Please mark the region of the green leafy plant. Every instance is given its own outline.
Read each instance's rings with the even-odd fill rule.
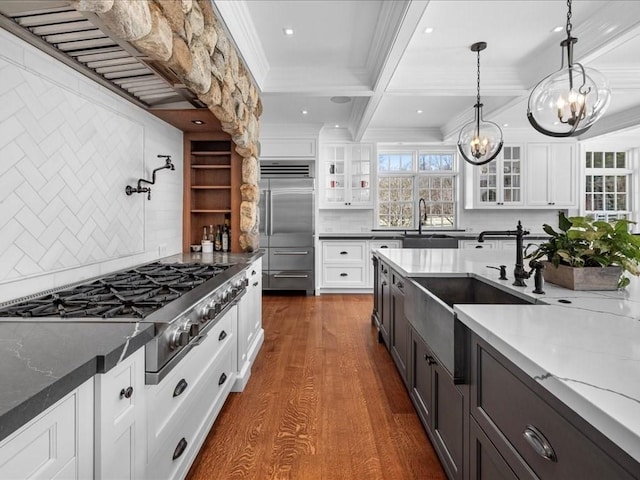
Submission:
[[[537,246],[535,250],[530,253],[526,252],[526,257],[533,260],[546,259],[556,266],[561,265],[566,265],[574,267],[598,267],[617,266],[621,267],[621,276],[617,286],[622,289],[630,283],[630,279],[624,276],[624,271],[636,276],[640,275],[640,238],[630,233],[630,224],[636,223],[625,219],[618,219],[613,223],[601,221],[592,221],[585,217],[567,217],[561,212],[559,218],[558,233],[550,225],[544,224],[543,229],[550,236],[549,240]]]

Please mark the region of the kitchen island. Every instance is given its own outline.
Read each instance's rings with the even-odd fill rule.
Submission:
[[[471,413],[465,424],[466,447],[473,453],[465,462],[466,468],[477,474],[479,466],[469,436],[477,439],[478,422],[482,428],[479,436],[502,422],[508,425],[518,420],[511,417],[503,419],[494,410],[494,416],[488,413],[492,407],[482,404],[479,386],[482,369],[497,357],[496,365],[508,365],[509,373],[501,374],[504,381],[514,378],[512,387],[525,384],[522,402],[534,391],[544,404],[559,409],[568,429],[575,427],[600,448],[616,458],[629,478],[640,477],[640,322],[640,281],[634,277],[627,289],[620,291],[571,291],[548,283],[544,285],[545,295],[534,294],[534,279],[527,280],[527,287],[512,287],[515,256],[514,250],[490,251],[462,250],[420,250],[389,249],[375,251],[374,256],[407,281],[414,277],[472,277],[529,299],[531,304],[513,305],[454,305],[456,322],[469,332],[470,337],[464,345],[470,375],[458,386],[460,391],[468,396],[465,409]],[[530,461],[518,457],[519,466],[508,461],[507,471],[523,476],[543,476]],[[518,439],[507,442],[508,448],[492,438],[499,455],[496,465],[511,454]],[[499,280],[499,272],[491,268],[506,264],[509,280]],[[493,382],[506,390],[495,397],[510,398],[508,385]],[[510,440],[509,433],[500,430],[499,434]],[[491,397],[485,389],[485,403]],[[497,410],[508,409],[508,402]],[[530,406],[522,404],[521,409],[525,410]],[[412,358],[407,363],[411,369]]]

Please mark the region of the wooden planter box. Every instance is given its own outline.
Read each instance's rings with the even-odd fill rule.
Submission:
[[[552,283],[573,290],[617,290],[617,286],[622,272],[621,267],[617,266],[603,267],[586,267],[582,268],[560,265],[556,268],[551,262],[544,261],[544,266],[543,275],[546,282]]]

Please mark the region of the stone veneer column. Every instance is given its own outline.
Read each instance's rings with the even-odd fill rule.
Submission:
[[[140,51],[154,60],[164,63],[173,70],[184,84],[198,96],[221,122],[223,131],[231,135],[236,150],[243,158],[242,173],[239,244],[244,251],[255,251],[258,247],[258,222],[257,207],[259,200],[258,142],[262,105],[257,89],[216,17],[209,0],[70,0],[70,4],[79,11],[94,12],[99,16],[111,33],[131,43]]]

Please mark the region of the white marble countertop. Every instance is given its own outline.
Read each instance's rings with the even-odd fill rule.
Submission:
[[[405,234],[405,230],[399,231],[389,231],[379,230],[377,231],[349,232],[328,232],[316,233],[319,238],[373,238],[402,238]],[[457,230],[453,231],[431,230],[423,230],[422,235],[426,236],[433,235],[446,235],[451,237],[467,239],[476,239],[481,231],[475,231]],[[542,231],[538,232],[530,232],[525,238],[525,245],[527,238],[537,239],[542,238],[547,238],[549,235]],[[502,239],[511,238],[507,236],[491,236],[486,238],[487,242],[498,238]],[[417,231],[411,230],[406,232],[409,235],[417,235]]]
[[[477,334],[537,381],[542,386],[590,423],[640,463],[640,279],[632,276],[630,285],[622,291],[572,291],[548,283],[544,285],[545,295],[532,294],[534,280],[527,280],[528,287],[512,287],[515,251],[387,249],[376,251],[379,256],[388,260],[398,272],[409,277],[424,276],[475,276],[507,289],[524,293],[545,305],[459,305],[454,307],[459,319]],[[499,272],[488,267],[506,264],[508,281],[498,280]]]

